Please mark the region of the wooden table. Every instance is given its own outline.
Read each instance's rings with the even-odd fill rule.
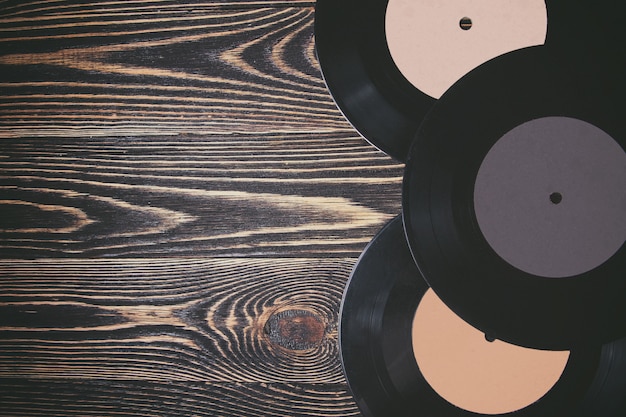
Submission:
[[[176,1],[162,0],[81,2],[77,1],[0,1],[0,386],[0,416],[51,415],[358,416],[340,368],[337,328],[340,298],[354,262],[378,229],[400,211],[402,165],[367,144],[343,118],[323,84],[315,54],[313,1],[232,0]]]

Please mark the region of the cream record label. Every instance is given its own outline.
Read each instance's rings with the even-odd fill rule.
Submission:
[[[417,88],[433,98],[439,98],[451,85],[477,66],[495,57],[517,49],[544,44],[547,32],[548,18],[544,0],[467,0],[460,2],[456,0],[389,0],[385,17],[385,30],[388,46],[394,62],[403,75]]]
[[[591,54],[595,57],[609,56],[613,58],[621,53],[612,46],[611,36],[596,27],[616,29],[614,25],[596,19],[599,14],[590,12],[586,5],[566,0],[466,0],[461,2],[452,0],[317,0],[315,14],[315,30],[316,50],[324,80],[333,99],[345,117],[362,136],[375,146],[398,160],[405,161],[413,137],[424,117],[444,92],[469,72],[496,57],[513,51],[537,46],[548,48],[551,53],[582,57]],[[577,39],[579,48],[572,47],[572,39]]]

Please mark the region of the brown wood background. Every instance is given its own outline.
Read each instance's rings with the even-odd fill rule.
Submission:
[[[359,416],[341,373],[337,340],[338,312],[342,291],[357,257],[378,229],[399,212],[402,166],[363,141],[339,113],[324,85],[315,55],[313,30],[314,1],[233,0],[175,1],[81,1],[30,0],[0,2],[0,416],[64,415]]]

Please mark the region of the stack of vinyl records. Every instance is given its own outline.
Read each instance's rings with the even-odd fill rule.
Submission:
[[[345,377],[362,414],[369,417],[432,417],[500,415],[538,417],[625,417],[626,413],[626,125],[624,98],[626,91],[626,33],[617,1],[509,0],[317,0],[315,34],[318,58],[328,90],[345,117],[367,141],[405,164],[401,212],[376,235],[359,258],[343,296],[340,318],[340,349]]]

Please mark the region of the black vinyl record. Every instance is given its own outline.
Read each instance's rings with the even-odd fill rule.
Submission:
[[[315,30],[316,50],[325,82],[337,105],[346,118],[361,135],[375,146],[400,161],[405,161],[412,139],[424,116],[437,100],[421,91],[408,81],[395,64],[388,46],[385,29],[385,19],[388,0],[317,0],[315,14]],[[623,26],[620,12],[621,2],[606,0],[573,2],[569,0],[546,0],[547,32],[545,44],[555,54],[562,54],[588,60],[590,55],[599,56],[621,56]],[[433,43],[432,48],[436,50],[438,46]]]
[[[446,401],[433,390],[422,375],[412,350],[412,321],[421,299],[428,287],[416,268],[405,240],[402,220],[399,215],[381,230],[364,251],[353,271],[343,297],[340,315],[340,345],[342,364],[350,389],[363,415],[367,417],[466,417],[483,415],[461,409]],[[505,414],[512,417],[552,417],[557,416],[580,417],[623,417],[626,412],[625,401],[626,395],[626,339],[601,346],[582,345],[571,350],[568,361],[560,378],[542,398],[524,408]]]
[[[626,219],[626,183],[623,160],[626,143],[626,124],[624,117],[624,73],[618,70],[623,54],[617,53],[611,66],[608,59],[557,58],[545,48],[529,48],[501,56],[472,71],[447,91],[424,120],[416,136],[406,167],[403,186],[403,211],[407,237],[414,259],[433,290],[457,315],[492,337],[527,347],[553,349],[568,349],[578,343],[594,340],[600,344],[626,336],[626,246],[624,242],[624,223]],[[480,172],[501,138],[523,125],[553,119],[566,124],[585,124],[612,139],[613,152],[603,153],[590,170],[586,160],[595,158],[595,148],[568,160],[553,176],[564,172],[571,176],[553,182],[572,183],[563,186],[576,189],[578,179],[587,182],[605,174],[603,164],[609,165],[613,157],[622,158],[616,175],[588,190],[549,194],[552,178],[544,180],[536,173],[559,166],[576,147],[567,145],[568,133],[559,132],[558,122],[553,130],[539,129],[528,136],[546,136],[545,144],[562,143],[545,165],[528,171],[518,184],[482,203],[494,218],[501,214],[497,209],[518,196],[521,188],[539,183],[547,194],[538,196],[546,206],[566,208],[574,200],[585,200],[584,192],[593,197],[611,183],[616,191],[605,198],[611,200],[614,218],[604,219],[602,204],[591,198],[573,208],[586,215],[560,229],[549,223],[551,213],[539,211],[536,221],[554,234],[538,240],[531,236],[524,247],[529,251],[547,239],[556,242],[546,251],[549,268],[551,252],[572,246],[572,253],[582,247],[590,253],[596,249],[583,231],[602,221],[607,231],[618,229],[617,241],[607,259],[577,273],[537,273],[515,264],[495,249],[477,215]],[[525,235],[516,224],[526,213],[513,210],[505,226],[498,229],[507,241],[514,242]],[[513,157],[501,166],[502,178],[492,172],[489,184],[508,181],[510,165],[521,171],[526,168]],[[524,162],[530,164],[542,155],[541,148]],[[582,256],[569,256],[573,264],[587,255],[583,251]],[[567,269],[567,263],[554,258],[553,263]],[[512,258],[525,256],[523,251],[512,251]],[[572,238],[558,241],[561,233]],[[534,151],[528,146],[519,153]]]
[[[408,152],[410,141],[423,117],[433,104],[435,100],[415,88],[400,72],[393,62],[387,46],[384,28],[384,23],[387,0],[366,0],[361,2],[353,0],[317,0],[315,14],[315,38],[317,55],[325,82],[338,107],[358,132],[372,144],[398,160],[404,161]]]

